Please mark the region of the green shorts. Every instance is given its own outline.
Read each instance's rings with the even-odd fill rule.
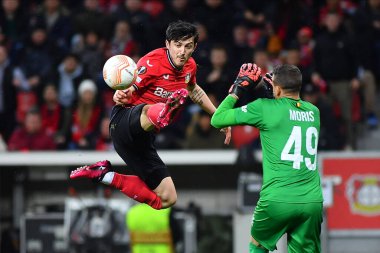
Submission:
[[[254,211],[253,220],[251,228],[251,234],[254,239],[259,242],[262,246],[271,251],[275,250],[277,241],[281,238],[283,234],[287,233],[288,247],[288,253],[296,253],[300,252],[309,253],[317,253],[321,252],[320,245],[321,224],[323,220],[322,212],[323,208],[322,203],[287,203],[259,200],[258,204]]]

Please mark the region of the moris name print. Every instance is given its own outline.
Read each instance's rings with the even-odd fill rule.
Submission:
[[[289,110],[289,112],[290,120],[295,121],[312,122],[314,122],[314,112],[312,111],[303,111]]]

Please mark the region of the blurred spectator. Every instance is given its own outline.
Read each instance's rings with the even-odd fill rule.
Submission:
[[[95,84],[92,80],[86,79],[80,83],[78,90],[78,101],[77,106],[73,113],[72,120],[72,134],[71,138],[70,149],[80,149],[82,150],[95,149],[96,132],[98,129],[101,117],[101,109],[99,105],[97,105],[97,89]]]
[[[336,13],[340,15],[342,17],[344,17],[343,22],[348,21],[348,17],[349,17],[355,13],[356,9],[356,3],[354,3],[358,1],[346,0],[326,0],[326,1],[325,5],[320,8],[319,15],[318,20],[319,18],[319,24],[320,26],[324,26],[326,21],[326,18],[329,13]],[[346,25],[348,29],[349,24],[348,23],[350,22],[346,22],[345,27]]]
[[[109,117],[103,117],[100,124],[100,132],[96,140],[96,150],[101,151],[110,151],[114,150],[113,144],[109,133],[109,125],[110,121]]]
[[[266,49],[268,53],[271,58],[277,58],[279,53],[280,53],[283,48],[283,43],[280,37],[276,32],[272,24],[267,24],[265,33],[264,35],[267,41],[266,45]]]
[[[15,67],[13,73],[13,85],[17,88],[16,107],[16,118],[18,123],[22,123],[24,120],[26,112],[32,107],[36,106],[38,104],[38,100],[37,95],[39,95],[40,94],[38,89],[35,91],[31,90],[30,83],[29,85],[29,80],[27,79],[22,71],[19,67]]]
[[[231,41],[232,22],[232,18],[231,13],[224,0],[204,0],[204,4],[198,7],[194,12],[195,20],[205,25],[208,31],[209,39],[214,42],[221,43],[227,43]]]
[[[129,22],[125,20],[121,20],[116,23],[113,37],[112,37],[105,54],[107,60],[109,58],[112,56],[121,54],[130,56],[131,57],[138,55],[139,55],[139,51],[138,44],[133,38]]]
[[[32,108],[27,112],[23,126],[23,127],[16,129],[13,133],[11,137],[8,142],[8,151],[20,151],[43,150],[55,150],[56,146],[52,137],[47,134],[42,127],[42,121],[41,117],[40,112],[37,108]]]
[[[210,54],[210,58],[211,66],[202,70],[200,68],[199,75],[200,83],[207,94],[214,94],[219,102],[224,98],[228,91],[228,90],[232,83],[234,77],[228,64],[228,55],[225,47],[221,45],[215,45],[211,50]]]
[[[6,38],[12,42],[16,42],[21,41],[24,39],[25,34],[27,34],[27,20],[28,16],[22,10],[19,0],[2,0],[2,7],[0,11],[0,24],[3,30],[3,34],[4,34]]]
[[[58,66],[57,71],[53,72],[52,77],[52,82],[58,84],[58,91],[59,103],[66,108],[72,107],[75,101],[76,97],[76,91],[78,86],[80,82],[83,78],[84,73],[79,57],[75,54],[67,54],[62,63]]]
[[[239,22],[243,21],[252,28],[264,28],[267,21],[267,16],[273,17],[276,5],[276,1],[272,0],[268,0],[264,2],[253,1],[249,0],[241,0],[238,4],[238,10],[235,18]]]
[[[0,119],[2,119],[0,123],[0,133],[6,142],[7,142],[16,124],[16,115],[15,111],[16,107],[16,89],[13,83],[13,68],[10,64],[7,51],[5,47],[0,45]]]
[[[363,93],[364,101],[364,108],[365,118],[367,126],[371,129],[376,129],[379,123],[379,122],[376,110],[376,97],[377,99],[376,82],[375,77],[372,71],[363,68],[359,68],[359,78],[361,89]]]
[[[29,21],[29,24],[32,28],[37,27],[42,27],[46,28],[48,37],[50,42],[55,44],[63,53],[69,53],[69,40],[71,36],[72,30],[71,23],[70,14],[69,10],[62,5],[60,0],[44,0],[37,10],[35,15],[32,16]]]
[[[310,66],[309,67],[309,68],[301,66],[301,53],[298,47],[294,47],[287,50],[286,49],[285,58],[285,63],[288,64],[297,66],[300,70],[302,74],[302,82],[303,84],[310,83],[311,81],[312,70]]]
[[[174,223],[178,228],[179,226],[172,215],[173,209],[171,208],[156,210],[143,203],[138,203],[129,209],[126,215],[126,221],[125,223],[130,234],[130,252],[170,253],[175,252],[174,247],[174,238],[178,237],[181,231],[180,229],[173,229]]]
[[[142,9],[142,0],[124,0],[124,2],[117,10],[113,15],[116,21],[125,20],[129,23],[131,27],[131,31],[134,38],[140,44],[141,54],[143,54],[149,50],[150,48],[155,47],[158,42],[160,46],[163,45],[164,37],[160,38],[156,38],[156,33],[152,33],[151,27],[152,27],[150,16]]]
[[[340,4],[341,0],[326,0],[326,1],[325,5],[320,8],[318,17],[319,25],[322,27],[326,25],[326,18],[329,13],[337,13],[339,16],[343,17],[343,13],[344,14]]]
[[[250,170],[254,169],[255,172],[262,174],[262,169],[258,169],[259,166],[257,166],[260,162],[257,157],[257,151],[261,150],[261,145],[259,137],[260,133],[258,129],[254,127],[246,125],[239,126],[234,126],[232,129],[232,134],[233,138],[232,139],[233,145],[238,151],[238,156],[236,161],[236,165],[240,166],[244,169],[248,169]]]
[[[158,36],[162,36],[162,34],[165,34],[165,31],[168,24],[174,21],[181,20],[187,21],[188,22],[192,22],[194,17],[193,13],[193,9],[191,7],[189,3],[189,0],[169,0],[167,6],[160,14],[155,20],[155,31]]]
[[[233,57],[231,57],[231,67],[236,70],[240,67],[243,62],[249,62],[251,59],[252,51],[253,51],[250,47],[248,43],[248,29],[245,25],[241,24],[240,24],[233,27],[233,39],[231,51],[233,52]]]
[[[293,41],[296,36],[298,31],[301,27],[311,25],[313,21],[312,10],[311,5],[312,1],[288,0],[290,1],[279,1],[274,17],[274,19],[272,23],[274,30],[282,42],[285,47],[289,47],[291,42]]]
[[[57,50],[48,40],[46,30],[43,28],[34,28],[30,34],[30,38],[26,41],[24,49],[20,52],[18,63],[21,70],[27,81],[29,88],[27,89],[33,90],[37,92],[37,94],[41,94],[42,89],[42,85],[46,80],[55,62],[55,57],[58,55]]]
[[[302,86],[302,99],[311,103],[318,107],[320,111],[320,122],[321,120],[320,129],[320,134],[319,138],[318,145],[319,150],[341,150],[346,141],[343,138],[342,131],[342,127],[337,120],[332,108],[330,104],[321,94],[319,90],[318,86],[308,83]]]
[[[210,64],[209,57],[209,53],[211,50],[212,44],[209,39],[208,37],[208,33],[207,29],[204,24],[198,23],[197,24],[197,28],[199,35],[199,39],[197,45],[197,47],[193,54],[193,58],[196,59],[197,62],[200,67],[208,66]]]
[[[179,20],[183,20],[188,22],[192,22],[194,17],[194,15],[192,7],[189,0],[168,0],[168,5],[163,11],[160,15],[157,20],[158,20],[165,26],[170,23]]]
[[[300,65],[304,68],[311,68],[312,63],[313,59],[313,52],[315,44],[315,42],[313,39],[313,32],[311,28],[306,26],[300,29],[297,34],[297,43],[300,50],[301,55],[300,56]]]
[[[273,68],[273,65],[269,58],[267,51],[259,48],[255,50],[253,54],[253,58],[252,60],[255,64],[261,68],[263,74],[264,73],[268,73],[272,72]]]
[[[376,127],[378,124],[378,118],[375,111],[376,95],[377,94],[376,87],[376,81],[374,75],[380,80],[380,71],[379,73],[380,65],[380,0],[368,0],[366,5],[358,10],[354,20],[354,24],[356,36],[356,46],[355,51],[357,52],[358,60],[360,67],[359,77],[363,88],[364,88],[364,100],[367,125],[372,128]]]
[[[188,130],[185,143],[184,148],[191,149],[221,149],[226,147],[223,142],[223,139],[221,139],[221,134],[219,130],[214,128],[210,125],[211,117],[210,115],[203,111],[201,111],[193,117],[192,121]]]
[[[376,73],[377,77],[380,78],[380,74],[378,70],[380,69],[380,0],[366,0],[367,4],[360,8],[358,10],[355,16],[354,23],[354,30],[356,35],[357,41],[357,47],[360,64],[366,69]]]
[[[157,0],[143,0],[142,9],[144,12],[148,13],[150,17],[155,18],[157,18],[165,8],[165,2],[167,1]]]
[[[100,11],[99,4],[99,0],[83,0],[83,9],[79,11],[74,15],[73,20],[73,26],[76,34],[85,34],[91,31],[94,31],[102,37],[110,37],[112,33],[111,25],[111,21],[109,17],[104,13]]]
[[[106,13],[112,12],[116,10],[118,10],[117,9],[119,5],[123,0],[99,0],[99,5],[102,11]]]
[[[355,148],[356,142],[356,138],[354,132],[352,113],[353,90],[358,89],[360,85],[359,81],[356,77],[357,69],[358,69],[356,56],[354,52],[354,46],[352,38],[346,32],[341,25],[341,17],[336,13],[328,13],[325,20],[327,29],[317,37],[314,52],[314,62],[316,74],[313,75],[313,82],[319,82],[320,77],[326,81],[328,86],[330,99],[337,102],[339,107],[346,131],[346,138],[347,142],[345,146],[346,149],[350,149]]]
[[[41,112],[42,124],[43,128],[49,136],[53,137],[58,149],[62,149],[66,148],[70,130],[69,130],[71,118],[71,113],[70,109],[64,107],[59,104],[58,97],[58,93],[56,88],[54,84],[49,84],[45,86],[43,94],[43,102],[41,106]]]
[[[89,31],[84,38],[84,47],[82,51],[77,52],[80,58],[82,63],[85,70],[86,75],[97,82],[103,82],[103,78],[102,71],[105,60],[103,55],[104,43],[100,39],[98,34],[94,31]]]

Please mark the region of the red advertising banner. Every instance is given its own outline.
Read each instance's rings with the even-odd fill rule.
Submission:
[[[327,208],[327,223],[328,229],[335,230],[380,230],[380,158],[325,158],[323,161],[323,176],[337,176],[341,178],[341,184],[334,186],[333,197],[333,205]]]

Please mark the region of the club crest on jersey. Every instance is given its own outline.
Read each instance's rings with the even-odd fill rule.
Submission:
[[[191,76],[191,74],[189,73],[187,73],[185,79],[185,83],[189,83]]]
[[[138,74],[141,75],[146,73],[147,69],[145,66],[140,66],[138,70]]]

